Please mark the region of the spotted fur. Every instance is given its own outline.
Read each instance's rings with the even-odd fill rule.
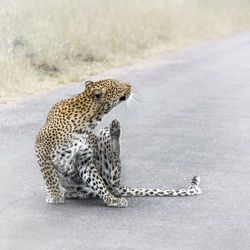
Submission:
[[[121,102],[127,99],[131,92],[131,88],[129,84],[115,80],[109,79],[95,82],[88,81],[84,92],[72,98],[59,102],[52,108],[44,125],[41,129],[36,138],[35,149],[40,168],[46,183],[47,191],[46,203],[60,203],[64,202],[64,198],[80,198],[99,197],[109,206],[122,207],[126,207],[127,203],[126,199],[117,196],[189,196],[201,193],[199,186],[200,178],[196,177],[193,178],[190,185],[185,189],[176,190],[172,189],[146,188],[133,188],[122,186],[120,183],[121,164],[120,159],[120,124],[118,120],[111,121],[110,128],[106,127],[102,129],[99,136],[94,135],[92,131],[97,125],[104,115]],[[63,194],[62,187],[65,191]]]

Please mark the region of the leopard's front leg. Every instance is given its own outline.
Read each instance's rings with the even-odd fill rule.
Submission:
[[[64,203],[64,198],[62,193],[61,192],[58,180],[55,175],[51,161],[48,155],[49,155],[49,149],[41,146],[40,145],[36,145],[36,149],[35,147],[38,163],[41,169],[42,174],[46,184],[47,190],[46,204],[47,203]]]
[[[127,202],[125,198],[117,198],[113,195],[110,193],[103,180],[93,163],[89,163],[86,167],[82,168],[79,170],[79,174],[83,181],[92,189],[97,193],[99,197],[103,199],[103,200],[108,206],[119,207],[127,207]]]

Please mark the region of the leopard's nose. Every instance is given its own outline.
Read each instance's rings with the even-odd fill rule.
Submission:
[[[131,85],[129,83],[125,82],[122,82],[120,83],[123,88],[125,91],[125,93],[130,93],[131,91]]]

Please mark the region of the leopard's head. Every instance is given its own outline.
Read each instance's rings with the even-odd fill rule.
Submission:
[[[85,84],[85,88],[86,86],[84,93],[87,98],[89,101],[92,107],[94,112],[100,114],[101,116],[107,113],[114,107],[120,103],[126,100],[130,96],[131,92],[131,88],[130,84],[125,82],[121,82],[117,80],[109,79],[105,79],[107,80],[102,80],[94,82],[90,81],[86,81]]]

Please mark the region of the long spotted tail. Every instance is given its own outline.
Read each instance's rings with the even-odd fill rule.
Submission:
[[[194,176],[190,182],[190,183],[186,189],[177,189],[179,190],[174,189],[170,189],[150,188],[134,188],[123,186],[120,185],[115,191],[114,193],[117,195],[124,196],[149,196],[153,197],[160,196],[158,197],[165,196],[171,197],[184,196],[191,196],[201,194],[201,190],[199,186],[200,182],[200,177],[198,176]]]

